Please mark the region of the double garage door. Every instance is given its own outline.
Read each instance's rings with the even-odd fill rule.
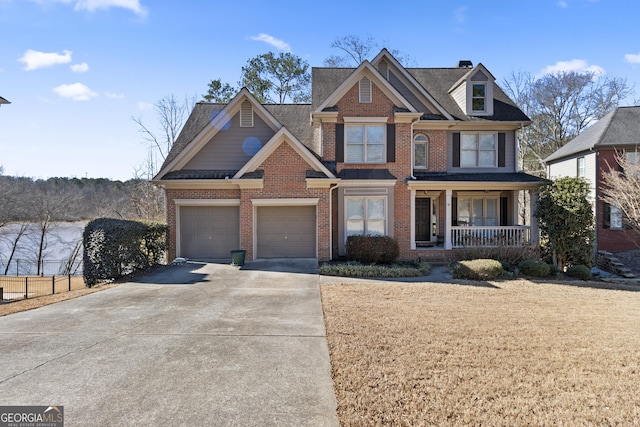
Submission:
[[[255,236],[257,244],[257,258],[316,258],[316,206],[261,206],[256,209],[256,227]],[[240,249],[239,237],[240,235],[239,206],[181,206],[180,211],[180,256],[192,259],[230,259],[230,250]]]

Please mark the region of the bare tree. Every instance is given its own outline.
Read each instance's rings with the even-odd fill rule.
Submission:
[[[578,135],[590,125],[598,120],[615,108],[632,93],[625,79],[599,76],[592,72],[578,72],[572,71],[549,74],[537,78],[526,72],[514,73],[502,83],[506,92],[532,120],[532,125],[522,130],[519,136],[522,150],[521,159],[524,171],[544,176],[544,159]]]
[[[604,171],[602,176],[603,190],[602,188],[601,200],[610,205],[618,208],[622,212],[625,224],[629,228],[633,230],[637,233],[640,233],[640,161],[640,153],[637,151],[628,153],[622,152],[618,152],[616,156],[616,165],[609,165],[609,169]]]
[[[355,35],[345,35],[347,36],[338,37],[332,42],[331,47],[339,52],[337,54],[333,54],[324,60],[324,65],[328,67],[349,67],[358,66],[365,60],[370,59],[371,55],[379,48],[379,43],[372,37],[368,34],[365,38]],[[398,61],[406,66],[411,66],[415,61],[408,55],[401,53],[400,50],[388,48],[388,50]]]
[[[144,141],[149,148],[149,152],[150,162],[148,162],[148,178],[154,176],[157,172],[161,164],[166,158],[178,136],[187,118],[195,103],[195,97],[189,99],[186,95],[184,100],[180,101],[172,93],[158,101],[155,105],[155,109],[158,119],[159,131],[156,131],[144,124],[141,118],[132,117],[132,120],[139,125],[139,132],[143,134]]]

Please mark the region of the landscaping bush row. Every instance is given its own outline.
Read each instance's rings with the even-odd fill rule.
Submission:
[[[85,228],[83,235],[83,241],[85,250],[83,259],[84,265],[83,271],[85,282],[90,288],[100,280],[116,279],[138,270],[143,270],[163,261],[166,248],[168,226],[162,223],[134,221],[108,218],[100,218],[89,222]]]
[[[382,278],[414,277],[427,276],[430,272],[430,266],[426,263],[409,263],[382,265],[370,264],[368,265],[353,261],[341,264],[330,264],[326,263],[320,266],[318,272],[322,275],[332,276],[353,277]]]

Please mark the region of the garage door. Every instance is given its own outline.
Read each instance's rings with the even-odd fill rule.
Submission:
[[[223,259],[230,258],[230,250],[239,249],[239,206],[181,206],[180,211],[180,256],[192,259]]]
[[[316,258],[316,206],[295,206],[279,207],[257,207],[257,258]]]

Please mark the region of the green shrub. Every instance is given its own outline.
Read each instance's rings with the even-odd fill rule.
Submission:
[[[350,236],[347,238],[346,249],[347,260],[356,261],[366,264],[376,263],[377,264],[392,264],[399,256],[399,247],[397,242],[392,238],[388,236]]]
[[[477,259],[475,260],[465,260],[456,262],[453,264],[451,269],[453,278],[459,279],[478,280],[487,280],[494,279],[505,273],[501,263],[499,261],[490,259]]]
[[[430,273],[430,265],[426,263],[409,263],[385,265],[365,265],[358,262],[351,261],[346,263],[334,264],[323,263],[318,270],[319,274],[330,276],[353,277],[387,278],[410,277],[416,277],[425,276]]]
[[[551,275],[551,268],[548,264],[543,261],[539,260],[526,260],[519,263],[519,268],[522,273],[528,276],[537,277],[545,277]]]
[[[455,252],[457,260],[492,259],[500,261],[505,266],[515,266],[524,260],[535,259],[540,259],[540,250],[538,246],[524,246],[516,247],[501,246],[497,247],[473,247],[457,249]]]
[[[567,268],[566,273],[568,276],[576,278],[583,280],[590,280],[592,277],[591,271],[589,267],[582,265],[575,265]]]
[[[100,280],[115,279],[138,270],[142,270],[162,262],[165,254],[168,228],[166,224],[105,218],[100,218],[89,222],[83,233],[84,254],[83,261],[83,273],[85,282],[90,288]]]

